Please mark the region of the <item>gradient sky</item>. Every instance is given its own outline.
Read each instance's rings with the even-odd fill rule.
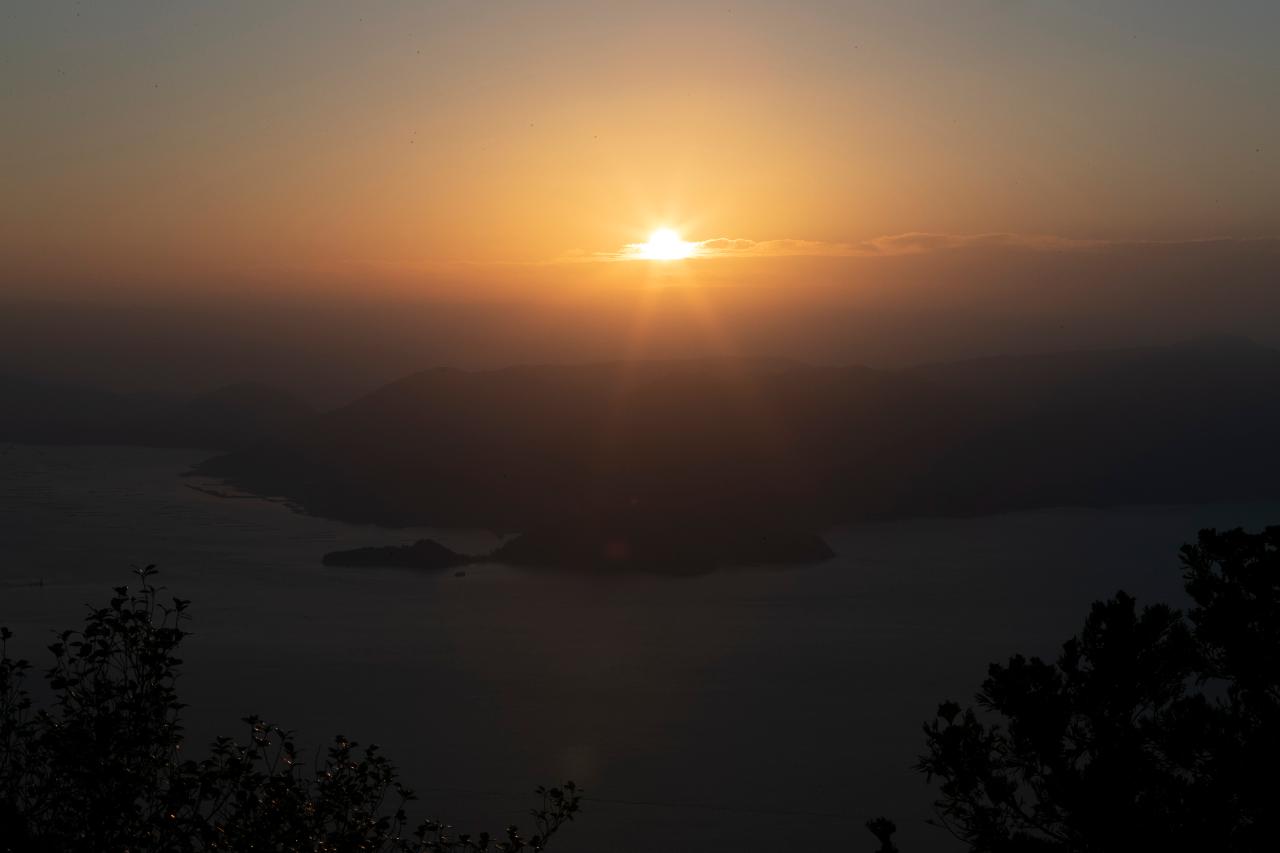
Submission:
[[[58,281],[105,287],[132,281],[339,281],[371,287],[384,280],[430,283],[462,265],[471,277],[517,278],[520,265],[607,255],[667,223],[692,240],[804,241],[817,255],[900,233],[1047,235],[1074,240],[1175,240],[1280,236],[1280,4],[1273,2],[954,0],[879,2],[433,2],[6,3],[0,21],[0,164],[3,170],[0,252],[5,286]]]

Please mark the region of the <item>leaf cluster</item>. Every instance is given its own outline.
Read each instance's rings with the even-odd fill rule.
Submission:
[[[1280,571],[1280,526],[1259,532],[1205,530],[1181,551],[1186,588],[1195,606],[1186,615],[1163,604],[1139,608],[1134,598],[1122,592],[1093,606],[1080,634],[1068,641],[1055,661],[1014,656],[1005,664],[992,664],[973,708],[945,701],[925,728],[927,750],[917,767],[939,784],[938,821],[974,851],[1269,850],[1280,835]]]
[[[382,853],[452,853],[542,851],[553,836],[578,813],[582,793],[571,781],[560,788],[538,788],[541,803],[531,811],[535,832],[527,838],[513,825],[497,836],[461,834],[441,821],[427,820],[411,826],[405,807],[416,798],[399,780],[396,768],[376,745],[364,746],[338,735],[323,755],[308,763],[289,732],[252,716],[242,721],[248,729],[241,738],[219,737],[201,759],[186,757],[176,680],[182,660],[176,654],[186,632],[189,601],[163,597],[152,566],[137,571],[137,588],[117,587],[107,606],[90,609],[82,629],[63,631],[49,647],[54,662],[44,674],[53,697],[47,707],[36,708],[26,687],[32,664],[8,654],[9,629],[0,628],[0,852],[23,853],[34,851],[146,851],[150,853],[196,853],[200,851],[378,851]]]

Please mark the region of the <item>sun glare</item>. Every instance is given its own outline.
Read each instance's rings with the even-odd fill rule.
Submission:
[[[695,252],[696,244],[682,240],[680,236],[673,230],[669,228],[659,228],[650,234],[647,242],[637,246],[639,257],[651,260],[676,260],[690,257]]]

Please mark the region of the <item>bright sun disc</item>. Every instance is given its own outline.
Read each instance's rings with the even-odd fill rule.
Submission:
[[[667,228],[661,228],[654,231],[649,237],[647,242],[638,246],[639,257],[652,260],[675,260],[689,257],[695,252],[695,243],[683,241],[674,230]]]

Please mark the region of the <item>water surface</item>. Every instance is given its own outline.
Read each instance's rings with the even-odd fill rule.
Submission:
[[[157,563],[171,592],[195,602],[182,689],[193,739],[236,731],[236,719],[253,712],[298,731],[302,742],[318,745],[335,733],[381,744],[423,795],[416,812],[477,829],[524,821],[533,785],[574,777],[596,798],[556,848],[566,853],[815,849],[820,845],[875,846],[860,824],[882,812],[896,818],[904,851],[955,849],[944,832],[926,826],[931,792],[910,767],[921,746],[920,724],[945,697],[967,698],[978,685],[988,663],[1017,651],[1048,655],[1081,623],[1090,601],[1122,588],[1144,599],[1182,600],[1176,548],[1204,526],[1259,526],[1280,521],[1280,505],[1225,505],[1041,511],[971,519],[929,519],[848,526],[828,535],[838,559],[814,568],[726,571],[690,579],[635,575],[605,577],[480,565],[455,574],[323,567],[324,551],[434,536],[457,550],[485,551],[498,541],[485,531],[382,530],[307,517],[265,501],[222,499],[193,490],[177,475],[204,455],[192,450],[0,446],[0,622],[17,630],[20,650],[41,662],[49,629],[75,624],[86,602],[102,602],[135,564]]]

